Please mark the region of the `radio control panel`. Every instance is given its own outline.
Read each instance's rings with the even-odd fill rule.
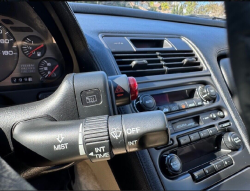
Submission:
[[[233,155],[240,152],[245,148],[241,137],[232,118],[219,93],[215,87],[211,83],[203,84],[197,84],[193,83],[190,85],[174,87],[168,84],[167,88],[162,88],[144,91],[139,95],[138,99],[134,101],[133,106],[136,112],[143,112],[155,110],[160,110],[164,112],[168,120],[168,125],[171,135],[171,142],[167,145],[150,149],[150,154],[160,174],[164,177],[162,181],[168,185],[174,183],[186,185],[187,181],[191,181],[195,184],[203,184],[212,177],[223,172],[227,169],[235,168],[234,164],[240,165]]]
[[[134,109],[138,112],[148,111],[157,110],[155,109],[161,110],[165,113],[177,112],[183,110],[185,110],[206,105],[211,104],[216,100],[217,96],[217,92],[213,86],[211,85],[196,85],[198,86],[194,86],[178,88],[179,89],[174,91],[168,90],[163,90],[152,92],[149,94],[142,94],[134,101],[133,106],[134,104]]]
[[[225,116],[224,112],[219,110],[213,110],[211,111],[202,113],[198,115],[195,115],[190,117],[173,120],[170,120],[168,123],[168,128],[169,128],[171,133],[179,132],[188,129],[193,128],[198,126],[207,124],[212,123],[217,123],[218,121],[222,121]],[[228,123],[223,123],[219,126],[221,127],[225,127],[230,126],[230,122],[226,122]]]

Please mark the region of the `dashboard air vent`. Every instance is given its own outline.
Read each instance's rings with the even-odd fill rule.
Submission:
[[[188,50],[182,51],[178,51],[165,51],[157,52],[153,51],[149,52],[125,53],[113,53],[115,59],[120,69],[121,73],[131,76],[137,77],[155,75],[165,74],[182,73],[200,71],[204,70],[198,58],[192,50]]]

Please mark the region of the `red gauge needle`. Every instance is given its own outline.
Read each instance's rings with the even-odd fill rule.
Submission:
[[[60,65],[56,65],[55,67],[51,72],[48,77],[50,77],[55,71],[59,66]]]
[[[28,57],[31,57],[32,55],[32,53],[41,48],[45,45],[43,44],[41,45],[30,52]]]

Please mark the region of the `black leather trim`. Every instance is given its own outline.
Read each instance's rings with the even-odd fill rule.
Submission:
[[[250,101],[249,96],[250,92],[250,88],[249,84],[250,80],[250,69],[249,64],[250,56],[249,52],[250,48],[250,43],[249,39],[250,33],[249,31],[250,27],[250,23],[249,19],[250,15],[249,9],[250,9],[250,2],[226,2],[226,10],[228,23],[227,24],[227,28],[229,47],[229,53],[231,65],[234,77],[237,90],[237,93],[239,100],[242,112],[242,117],[244,122],[246,126],[240,126],[243,131],[245,139],[249,142],[250,130]]]
[[[160,180],[153,164],[151,161],[151,159],[148,150],[142,150],[135,153],[137,154],[137,155],[144,171],[144,175],[145,174],[150,187],[150,190],[164,190],[163,186]]]
[[[35,189],[16,173],[4,160],[0,158],[0,190],[35,190]]]
[[[184,16],[169,14],[165,14],[149,11],[146,12],[141,10],[127,8],[111,6],[98,5],[82,3],[76,3],[70,2],[69,4],[75,13],[97,14],[102,15],[107,15],[122,16],[138,18],[153,19],[166,21],[170,21],[182,23],[187,23],[200,25],[213,26],[225,28],[226,22],[222,20],[216,20],[208,19],[193,17]]]

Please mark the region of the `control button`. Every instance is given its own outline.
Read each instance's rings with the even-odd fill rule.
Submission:
[[[209,128],[208,131],[210,135],[210,136],[214,135],[218,133],[218,131],[216,127],[212,127],[214,128]]]
[[[184,102],[176,102],[180,109],[184,109],[188,108],[187,104]]]
[[[200,119],[201,123],[205,124],[211,122],[210,115],[206,113],[205,114],[201,114],[200,117]]]
[[[226,132],[228,130],[225,128],[218,127],[218,132]]]
[[[217,114],[218,117],[223,118],[225,117],[224,113],[222,111],[218,111]]]
[[[231,122],[225,122],[227,123],[220,124],[219,127],[222,128],[226,127],[231,126]]]
[[[228,156],[225,156],[220,159],[224,162],[224,166],[227,167],[233,164],[233,162],[232,158]]]
[[[82,105],[83,107],[87,107],[100,104],[102,103],[102,99],[101,92],[98,88],[93,89],[85,90],[80,93],[81,101],[82,101]]]
[[[241,137],[240,139],[239,135],[234,132],[228,132],[230,133],[225,133],[223,136],[223,140],[227,148],[234,151],[239,150],[242,144]]]
[[[169,113],[170,111],[170,109],[168,105],[163,105],[165,106],[159,106],[159,109],[165,113]]]
[[[13,77],[14,78],[11,78],[12,83],[17,83],[17,78]]]
[[[191,141],[195,141],[200,139],[200,136],[198,132],[194,133],[189,135]]]
[[[190,139],[188,135],[186,135],[186,136],[178,138],[178,140],[180,144],[180,145],[184,145],[185,144],[190,143]]]
[[[200,131],[199,134],[201,139],[204,138],[209,137],[209,133],[207,129],[206,130]]]
[[[173,154],[170,154],[166,156],[165,161],[166,168],[170,174],[177,174],[181,173],[182,169],[182,163],[180,159],[177,155]]]
[[[24,77],[23,80],[24,82],[28,82],[28,78],[26,77]]]
[[[150,109],[154,107],[155,105],[155,101],[153,97],[148,95],[149,96],[144,96],[142,99],[142,103],[145,107]]]
[[[194,101],[196,104],[196,106],[202,106],[203,104],[203,102],[201,98],[195,98]]]
[[[204,178],[205,177],[205,173],[204,173],[203,169],[200,170],[192,173],[192,175],[195,181],[198,181]]]
[[[179,106],[175,103],[174,104],[170,104],[169,106],[171,111],[175,111],[179,110]]]
[[[141,112],[146,111],[152,111],[156,109],[156,107],[157,109],[155,100],[152,96],[148,95],[141,95],[143,96],[139,96],[136,101],[135,100],[137,110]]]
[[[211,162],[210,164],[214,166],[215,170],[218,171],[222,170],[225,166],[224,167],[224,162],[223,161],[218,159],[218,160]]]
[[[11,79],[12,83],[19,83],[32,82],[32,77],[12,77]]]
[[[21,78],[22,77],[18,78],[18,82],[20,83],[24,80]]]
[[[210,95],[211,96],[216,96],[216,93],[214,87],[213,87],[209,85],[205,87],[207,90],[207,91]]]
[[[215,120],[217,117],[215,113],[211,113],[210,116],[211,119]]]
[[[213,174],[215,171],[216,173],[216,171],[213,165],[209,165],[209,166],[203,169],[205,173],[207,176]]]
[[[198,90],[201,97],[204,101],[211,101],[216,99],[216,92],[214,87],[210,85],[205,85],[207,86],[200,86]]]
[[[189,109],[190,108],[196,107],[196,105],[194,101],[195,100],[187,100],[186,103]]]

